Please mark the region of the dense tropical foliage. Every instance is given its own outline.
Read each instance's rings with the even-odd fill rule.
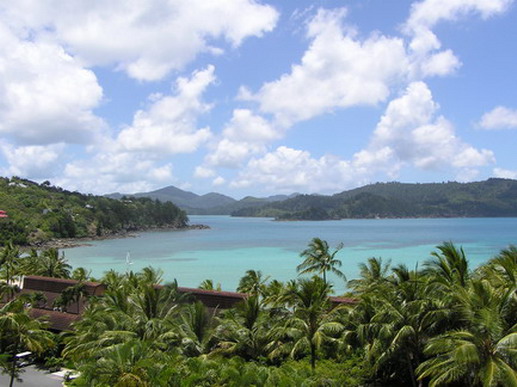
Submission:
[[[36,244],[54,238],[71,238],[100,236],[150,227],[172,227],[181,228],[187,226],[188,220],[186,213],[170,202],[162,202],[145,198],[128,198],[124,197],[120,200],[68,191],[52,186],[48,181],[38,184],[28,180],[14,177],[10,178],[0,178],[0,210],[6,211],[9,217],[0,219],[0,247],[10,241],[17,245]]]
[[[301,276],[285,283],[266,277],[259,271],[249,270],[240,281],[239,290],[250,294],[244,301],[227,310],[210,310],[179,291],[176,282],[160,286],[162,274],[152,268],[121,274],[110,270],[100,280],[108,286],[104,297],[92,298],[81,320],[59,338],[60,360],[81,372],[81,377],[69,383],[80,386],[247,386],[517,386],[517,248],[509,247],[480,267],[471,268],[464,250],[449,242],[443,243],[420,268],[411,269],[403,265],[393,266],[379,258],[371,258],[361,265],[359,277],[348,282],[349,292],[346,296],[355,299],[354,303],[338,303],[331,298],[333,285],[323,274],[340,264],[337,255],[339,248],[332,250],[325,241],[315,237],[301,254]],[[17,375],[12,353],[28,348],[40,352],[51,346],[50,337],[40,333],[30,343],[27,328],[43,333],[41,323],[26,318],[27,309],[15,299],[0,309],[0,344],[5,372]],[[57,257],[54,251],[20,255],[12,245],[2,249],[1,273],[7,285],[25,270],[35,270],[38,257]],[[89,277],[84,269],[71,272],[62,258],[60,275]],[[82,296],[79,287],[67,291],[70,298]],[[205,288],[215,289],[213,281],[207,280],[201,285]],[[4,297],[10,293],[4,288]]]

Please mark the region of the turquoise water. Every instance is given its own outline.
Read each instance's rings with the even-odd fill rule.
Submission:
[[[212,229],[171,232],[166,231],[141,233],[138,237],[90,242],[90,246],[81,247],[65,250],[66,257],[74,267],[81,266],[91,270],[93,276],[101,276],[104,271],[111,269],[123,272],[129,268],[135,271],[150,265],[163,270],[165,281],[177,279],[180,286],[197,287],[205,278],[221,284],[224,290],[235,290],[241,276],[249,269],[261,270],[265,274],[280,280],[288,280],[296,277],[296,267],[301,261],[299,254],[313,237],[319,237],[328,241],[332,247],[343,241],[345,247],[337,256],[343,263],[342,270],[350,280],[358,275],[358,264],[373,256],[391,260],[393,264],[404,263],[411,267],[428,259],[436,245],[449,240],[463,247],[473,267],[482,263],[510,244],[517,244],[517,218],[402,219],[385,219],[295,222],[275,222],[270,219],[258,218],[234,218],[227,216],[191,216],[191,222],[209,225]],[[346,288],[342,280],[334,278],[336,293]],[[130,251],[131,265],[126,265],[126,255]]]

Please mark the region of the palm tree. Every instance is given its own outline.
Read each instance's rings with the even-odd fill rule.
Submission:
[[[215,311],[210,314],[204,304],[199,301],[187,306],[181,315],[181,321],[179,325],[179,330],[181,338],[182,352],[188,356],[197,356],[208,353],[211,349],[214,343],[214,319]]]
[[[480,276],[486,278],[495,286],[499,288],[516,287],[517,285],[517,246],[511,246],[503,250],[502,249],[498,255],[490,260],[487,264],[480,267],[477,272]]]
[[[360,278],[352,280],[348,282],[348,286],[353,289],[355,293],[363,294],[369,291],[373,288],[383,284],[387,281],[388,273],[390,266],[390,261],[383,263],[381,258],[370,257],[366,263],[359,263],[360,273]]]
[[[9,386],[12,387],[15,379],[19,373],[19,368],[16,355],[23,350],[28,350],[34,352],[40,353],[54,345],[52,334],[46,330],[43,322],[31,318],[25,308],[23,299],[16,299],[4,305],[0,310],[0,341],[1,345],[0,352],[9,354],[10,362],[8,371],[10,375],[10,382]]]
[[[83,267],[77,267],[72,271],[71,278],[75,280],[83,282],[88,281],[90,280],[91,270],[88,270]]]
[[[301,264],[296,267],[299,274],[313,273],[315,272],[322,275],[323,280],[326,284],[326,273],[330,272],[345,280],[346,282],[346,277],[343,272],[336,268],[342,265],[341,261],[335,258],[336,254],[343,248],[343,244],[339,244],[334,251],[331,251],[326,241],[319,238],[313,238],[306,249],[300,253],[300,256],[306,258]]]
[[[62,292],[59,297],[55,299],[54,304],[57,306],[61,307],[66,311],[68,307],[71,303],[76,303],[76,313],[79,314],[80,310],[80,303],[83,297],[89,295],[86,286],[82,281],[76,284],[66,288]]]
[[[264,278],[261,271],[252,270],[248,270],[244,276],[240,280],[237,290],[238,292],[247,293],[253,295],[263,295],[266,285],[266,283],[270,276]]]
[[[202,281],[198,288],[200,289],[207,290],[211,290],[220,291],[222,290],[220,282],[214,285],[214,283],[212,279],[206,279]]]
[[[159,338],[170,330],[172,324],[180,309],[180,305],[186,301],[186,297],[177,291],[177,282],[160,287],[147,284],[129,296],[130,309],[129,310],[129,317],[133,319],[134,323],[134,330],[141,339],[150,340],[156,340],[157,344],[161,344]]]
[[[437,246],[438,252],[432,252],[433,259],[429,260],[424,264],[427,268],[427,273],[433,274],[435,281],[443,285],[449,289],[455,285],[464,287],[470,276],[469,265],[464,250],[460,246],[459,250],[452,242],[445,242],[441,245]]]
[[[517,386],[517,319],[516,314],[506,315],[505,311],[510,303],[515,303],[515,287],[513,293],[501,292],[492,286],[487,279],[472,280],[471,286],[459,295],[462,302],[461,311],[465,325],[462,329],[454,330],[430,339],[426,349],[426,354],[431,357],[417,368],[420,379],[430,377],[430,386],[435,386],[457,382],[472,386],[493,386],[498,385]]]
[[[20,253],[19,249],[10,242],[9,241],[3,249],[0,255],[0,268],[2,269],[2,273],[8,287],[11,285],[17,274],[17,270],[19,265]]]
[[[228,311],[225,317],[217,328],[217,335],[219,340],[218,347],[212,352],[230,355],[237,355],[247,360],[256,360],[269,354],[270,348],[273,344],[271,336],[273,328],[273,322],[264,311],[263,306],[257,295],[252,295],[241,302],[232,310]]]
[[[331,290],[331,286],[321,279],[316,276],[311,279],[300,279],[298,288],[294,290],[293,295],[295,302],[294,314],[287,324],[287,334],[294,339],[290,354],[294,357],[300,352],[305,353],[309,352],[311,367],[314,372],[317,358],[317,352],[324,342],[336,340],[335,336],[344,328],[335,318],[336,309],[332,310],[328,298]]]
[[[449,316],[449,305],[439,299],[434,298],[429,289],[427,278],[422,273],[415,270],[410,270],[402,264],[392,269],[393,273],[383,285],[374,288],[365,294],[352,316],[363,320],[356,325],[359,340],[363,343],[367,359],[371,362],[373,370],[382,381],[395,380],[399,383],[405,382],[416,386],[423,382],[417,380],[415,371],[423,357],[424,348],[429,338],[438,332]]]
[[[155,381],[157,377],[164,368],[163,355],[150,348],[149,344],[138,340],[131,340],[131,341],[113,346],[101,351],[99,358],[89,362],[79,368],[82,374],[81,379],[89,385],[100,385],[124,387],[150,387],[156,385]]]
[[[161,269],[156,269],[150,266],[143,268],[137,275],[138,278],[143,285],[149,284],[150,285],[156,285],[161,283],[162,282],[163,272]]]
[[[51,248],[43,252],[40,258],[39,263],[36,274],[39,275],[57,278],[70,278],[70,273],[72,268],[67,262],[63,252],[60,257],[58,249],[54,248]]]

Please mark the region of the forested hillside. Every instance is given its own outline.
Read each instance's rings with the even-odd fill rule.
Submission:
[[[350,218],[445,217],[508,217],[517,216],[517,181],[508,179],[490,179],[482,182],[464,183],[451,182],[423,184],[379,183],[340,193],[332,196],[310,195],[301,195],[281,202],[273,203],[257,208],[247,208],[233,212],[233,216],[263,216],[274,217],[280,220],[317,220]]]
[[[67,191],[53,186],[48,182],[40,184],[28,180],[17,178],[0,178],[0,210],[7,211],[8,217],[0,219],[0,246],[11,240],[17,244],[32,244],[46,241],[53,238],[71,238],[101,236],[151,227],[169,227],[182,228],[188,226],[188,218],[185,212],[170,202],[162,202],[145,198],[123,198],[119,200]]]

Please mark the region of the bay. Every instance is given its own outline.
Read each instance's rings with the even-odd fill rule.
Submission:
[[[106,271],[112,269],[122,272],[129,270],[137,271],[147,266],[163,269],[165,282],[177,279],[180,286],[196,287],[205,279],[211,279],[225,290],[235,290],[241,276],[249,269],[260,270],[265,274],[282,281],[297,278],[296,267],[301,261],[299,254],[314,236],[327,240],[332,247],[343,241],[345,247],[337,256],[343,263],[342,270],[349,279],[357,278],[359,271],[358,265],[371,257],[381,257],[395,264],[403,263],[412,268],[420,266],[443,241],[451,241],[463,247],[473,268],[486,261],[511,244],[517,244],[517,218],[398,219],[351,219],[335,221],[316,221],[276,222],[266,218],[235,218],[227,216],[190,216],[191,224],[207,224],[211,229],[201,230],[144,232],[133,238],[92,241],[89,245],[64,250],[66,258],[73,267],[82,266],[92,271],[92,276],[99,277]],[[347,287],[342,280],[330,277],[334,281],[336,294],[345,291]],[[125,260],[129,251],[130,264]]]

